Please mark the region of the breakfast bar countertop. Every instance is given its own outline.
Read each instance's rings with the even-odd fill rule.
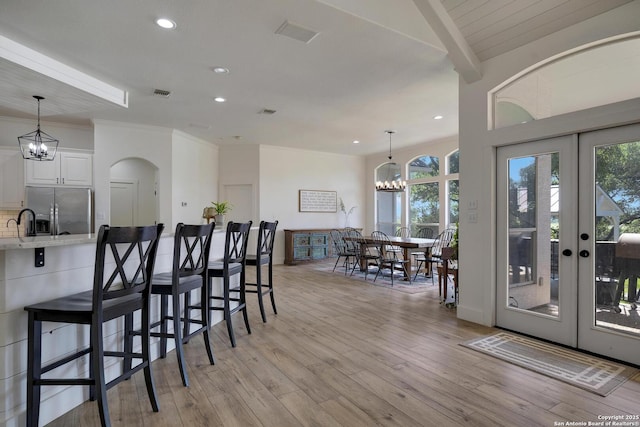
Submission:
[[[70,235],[46,236],[33,236],[14,238],[0,238],[0,250],[23,249],[28,249],[44,247],[63,246],[81,244],[95,242],[97,238],[97,234],[74,234]]]

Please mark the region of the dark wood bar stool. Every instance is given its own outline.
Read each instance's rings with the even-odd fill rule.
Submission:
[[[209,262],[208,275],[209,284],[208,289],[211,302],[209,309],[213,311],[223,311],[226,324],[232,347],[236,347],[236,342],[232,324],[231,315],[237,312],[242,311],[247,333],[251,333],[246,307],[245,278],[245,273],[247,246],[252,221],[245,223],[228,222],[226,231],[224,255],[222,260]],[[214,277],[222,278],[223,285],[222,296],[212,294],[212,281]],[[239,285],[232,290],[230,286],[231,277],[239,274]],[[223,307],[214,305],[214,301],[223,301]],[[236,302],[237,306],[231,309],[231,302]],[[229,296],[232,291],[237,297]]]
[[[263,296],[269,294],[273,310],[276,315],[277,313],[273,290],[273,259],[272,254],[278,221],[272,222],[261,221],[259,228],[259,232],[257,244],[257,250],[256,254],[250,254],[246,256],[246,265],[256,267],[256,283],[245,283],[245,291],[248,293],[256,293],[263,322],[267,322],[263,300]],[[268,271],[267,282],[263,288],[262,281],[262,265],[268,265]]]
[[[167,351],[167,339],[172,338],[175,343],[175,349],[182,381],[184,386],[189,386],[189,382],[183,350],[183,344],[195,335],[202,332],[205,346],[211,365],[215,363],[209,335],[208,289],[207,285],[209,252],[215,223],[204,225],[186,225],[180,222],[176,227],[174,239],[173,264],[172,271],[153,275],[151,293],[160,295],[160,320],[151,324],[151,330],[160,328],[160,332],[151,332],[151,337],[160,337],[160,357],[165,359]],[[192,291],[200,291],[200,303],[192,306],[190,298]],[[184,310],[181,314],[180,297],[184,298]],[[191,316],[194,309],[198,310],[200,316]],[[168,311],[169,305],[168,298],[171,297],[171,315]],[[173,325],[173,332],[169,332],[169,324]],[[197,329],[191,331],[191,325],[196,325]]]
[[[41,390],[41,386],[80,385],[89,386],[90,400],[97,400],[102,427],[111,425],[106,390],[144,369],[146,387],[153,411],[159,410],[151,369],[149,346],[150,332],[149,309],[150,289],[159,238],[164,226],[160,225],[145,227],[111,227],[103,225],[98,232],[93,285],[93,290],[24,307],[28,314],[28,349],[26,426],[38,427]],[[55,322],[90,325],[90,346],[42,367],[42,322]],[[126,324],[132,324],[134,312],[141,310],[141,353],[133,353],[133,337],[125,334],[123,351],[106,351],[103,347],[103,323],[124,316]],[[87,378],[41,378],[44,374],[86,355],[89,357],[90,372]],[[104,357],[118,357],[124,359],[126,368],[121,375],[107,383],[104,371]],[[131,368],[131,359],[141,359],[141,363]]]

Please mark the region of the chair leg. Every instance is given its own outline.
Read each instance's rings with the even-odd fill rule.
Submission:
[[[155,413],[159,411],[159,404],[157,398],[152,372],[150,352],[150,315],[147,303],[141,312],[141,321],[142,325],[141,334],[141,342],[143,362],[145,365],[144,371],[145,383],[152,409]]]
[[[259,258],[256,263],[256,290],[258,298],[259,307],[263,323],[267,322],[264,306],[261,279],[261,270],[262,270]]]
[[[160,358],[166,358],[167,350],[167,338],[168,328],[167,324],[168,320],[168,295],[160,295],[160,311],[161,309],[160,318],[161,323],[160,326],[160,331],[161,335],[160,342]]]
[[[424,263],[424,261],[420,260],[417,266],[416,271],[416,272],[413,279],[414,281],[416,280],[419,273]]]
[[[27,399],[26,422],[26,427],[37,427],[39,419],[40,397],[40,385],[35,383],[41,378],[41,347],[42,325],[40,321],[35,320],[33,311],[28,313],[28,355],[27,378]]]
[[[274,295],[273,286],[273,273],[272,262],[269,263],[268,272],[268,284],[271,302],[274,313],[275,314],[277,314],[277,312]]]
[[[209,360],[211,365],[215,365],[215,360],[212,349],[210,341],[210,323],[209,296],[207,291],[208,287],[204,284],[201,289],[201,299],[200,310],[201,318],[204,323],[203,337],[205,346]]]
[[[93,371],[92,373],[95,386],[98,409],[102,426],[111,426],[107,398],[106,381],[104,371],[104,356],[102,332],[102,324],[101,322],[97,325],[93,325],[91,328],[90,335],[91,347],[90,358],[93,359]]]
[[[173,332],[175,344],[175,349],[182,380],[184,386],[189,387],[189,382],[184,357],[181,332],[180,311],[180,299],[178,295],[174,295],[172,298],[172,302]]]
[[[184,338],[182,343],[187,344],[189,340],[190,324],[191,314],[190,314],[191,294],[190,292],[186,292],[184,295],[183,324],[183,333],[182,335]]]
[[[248,334],[251,334],[246,303],[246,277],[244,271],[240,274],[240,297],[239,297],[244,321]]]
[[[338,256],[338,257],[334,265],[334,267],[332,271],[333,272],[335,272],[335,270],[341,257],[343,256],[339,255]]]
[[[223,280],[223,292],[224,306],[223,308],[224,312],[224,316],[227,327],[228,333],[231,343],[232,347],[236,347],[236,342],[232,324],[231,315],[230,305],[229,278],[225,277]]]
[[[123,361],[123,373],[131,372],[132,364],[132,359],[131,355],[133,352],[133,341],[134,337],[132,333],[133,331],[133,313],[129,313],[124,316],[124,346],[123,350],[125,354]]]

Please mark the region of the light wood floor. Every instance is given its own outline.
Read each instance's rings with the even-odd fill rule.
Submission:
[[[250,303],[252,334],[247,336],[239,314],[234,316],[238,342],[236,349],[231,348],[223,323],[213,326],[213,344],[218,364],[209,366],[201,337],[197,337],[186,346],[191,384],[188,389],[182,386],[174,353],[152,363],[160,404],[160,413],[153,413],[148,402],[142,373],[109,390],[110,415],[115,426],[275,426],[498,426],[555,426],[554,422],[579,421],[598,421],[598,416],[640,414],[640,375],[628,381],[607,397],[602,397],[459,346],[460,342],[491,333],[496,330],[456,319],[455,312],[438,304],[437,289],[425,293],[409,294],[347,278],[343,274],[317,271],[310,266],[277,266],[275,277],[278,315],[274,315],[269,306],[268,323],[262,324],[253,294]],[[51,426],[99,426],[96,402],[87,402],[52,423]]]

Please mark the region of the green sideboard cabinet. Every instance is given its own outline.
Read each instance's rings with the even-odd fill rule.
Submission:
[[[294,265],[299,262],[322,260],[332,255],[332,244],[330,240],[330,233],[331,229],[303,229],[293,230],[285,229],[285,264],[290,265]]]

